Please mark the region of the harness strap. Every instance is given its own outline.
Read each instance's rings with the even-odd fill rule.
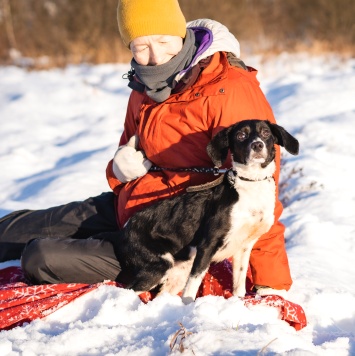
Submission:
[[[222,183],[224,178],[224,176],[221,176],[216,179],[210,182],[203,184],[195,186],[190,186],[186,188],[186,192],[196,192],[205,190],[210,189]]]

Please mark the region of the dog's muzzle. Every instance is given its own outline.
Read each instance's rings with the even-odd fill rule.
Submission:
[[[253,142],[252,142],[250,146],[250,153],[249,158],[250,156],[250,161],[254,161],[258,163],[264,163],[267,158],[268,154],[266,146],[264,143],[264,142],[258,140]]]

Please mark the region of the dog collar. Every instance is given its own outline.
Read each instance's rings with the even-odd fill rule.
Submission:
[[[230,171],[233,175],[233,177],[232,178],[230,173],[228,176],[229,181],[233,179],[233,181],[234,183],[237,177],[241,180],[249,182],[254,182],[263,181],[268,179],[271,178],[266,176],[266,177],[262,179],[257,179],[253,180],[242,176],[238,175],[238,172],[236,170],[230,169]]]

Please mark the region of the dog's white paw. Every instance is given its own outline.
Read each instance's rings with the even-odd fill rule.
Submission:
[[[238,297],[240,298],[244,298],[246,294],[246,289],[244,288],[238,288],[233,291],[233,295]]]

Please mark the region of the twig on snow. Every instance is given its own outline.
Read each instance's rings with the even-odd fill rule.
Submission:
[[[180,353],[183,353],[185,350],[184,344],[183,343],[186,338],[190,335],[194,333],[186,330],[186,329],[181,322],[179,322],[180,328],[173,336],[171,341],[170,344],[170,352],[172,352],[173,351],[175,346],[177,346]],[[194,354],[193,350],[191,350],[193,354]]]
[[[279,338],[275,338],[272,340],[261,349],[257,354],[257,356],[263,355],[266,350],[271,343],[278,339]]]

